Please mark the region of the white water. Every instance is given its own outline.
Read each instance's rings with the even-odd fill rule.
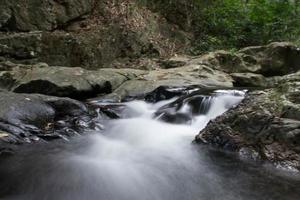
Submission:
[[[134,101],[126,104],[126,108],[122,114],[123,119],[115,120],[108,120],[104,131],[96,133],[89,137],[85,136],[69,143],[42,145],[40,149],[34,148],[0,165],[0,200],[7,200],[235,200],[239,199],[244,200],[291,200],[300,199],[299,182],[275,176],[267,171],[262,170],[262,167],[241,162],[237,159],[221,152],[210,151],[207,146],[192,145],[191,143],[200,130],[204,128],[209,121],[221,114],[231,107],[236,105],[243,99],[243,92],[239,93],[227,91],[218,91],[218,95],[205,102],[211,105],[207,114],[200,116],[193,116],[192,123],[181,125],[170,124],[154,119],[153,115],[160,107],[169,103],[175,99],[154,104],[150,104],[140,101]],[[186,104],[177,112],[189,113],[190,109]]]
[[[85,155],[75,155],[70,158],[74,165],[79,166],[83,169],[88,170],[93,177],[93,182],[88,183],[101,188],[102,194],[102,199],[147,199],[152,200],[177,199],[181,199],[180,195],[177,197],[173,196],[174,191],[178,196],[178,190],[182,190],[183,197],[188,199],[188,192],[196,191],[200,194],[208,189],[206,188],[193,189],[193,185],[188,183],[187,175],[192,182],[194,176],[200,172],[202,177],[208,181],[214,181],[214,175],[209,173],[209,169],[206,169],[204,164],[199,168],[199,161],[201,162],[191,143],[200,130],[204,128],[209,121],[226,111],[229,108],[236,105],[242,100],[243,96],[234,96],[229,93],[212,98],[210,110],[206,115],[194,117],[192,123],[188,125],[176,125],[166,123],[153,119],[153,115],[156,110],[163,105],[168,103],[173,100],[162,102],[155,104],[148,104],[142,101],[134,101],[126,104],[126,108],[125,115],[129,118],[112,121],[107,128],[103,135],[99,134],[92,137],[93,143]],[[185,106],[178,112],[188,112],[189,108]],[[218,189],[218,184],[213,184],[214,189]],[[188,184],[190,188],[184,189]]]

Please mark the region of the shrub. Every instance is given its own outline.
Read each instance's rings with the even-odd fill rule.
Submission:
[[[299,40],[300,26],[300,19],[299,15],[300,8],[299,1],[295,0],[217,0],[208,2],[203,0],[195,0],[198,10],[195,14],[195,27],[196,39],[194,45],[194,50],[201,51],[211,50],[211,48],[238,48],[253,45],[259,45],[268,43],[274,41],[295,41]],[[221,42],[215,43],[210,40],[212,37]],[[205,47],[210,47],[207,49],[203,48],[203,42]]]

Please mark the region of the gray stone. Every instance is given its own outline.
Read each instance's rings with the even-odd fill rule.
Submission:
[[[127,81],[114,91],[106,97],[109,98],[113,98],[118,101],[122,100],[125,96],[134,96],[143,95],[152,91],[157,88],[161,86],[182,87],[187,86],[196,85],[203,88],[229,88],[233,86],[233,81],[231,77],[227,74],[218,70],[214,70],[204,65],[194,65],[186,65],[186,66],[168,69],[161,69],[151,70],[146,73],[140,75],[135,79]]]
[[[267,79],[262,75],[261,74],[247,73],[233,73],[231,74],[230,74],[234,81],[234,86],[239,87],[267,87],[268,85]]]
[[[209,53],[193,60],[196,62],[208,65],[216,69],[222,70],[228,73],[254,73],[263,75],[267,77],[276,76],[280,76],[296,72],[300,69],[300,48],[295,45],[291,43],[283,42],[275,42],[265,46],[257,46],[244,48],[239,51],[235,53],[224,51],[218,51]]]
[[[26,0],[28,1],[20,0],[2,0],[0,3],[0,29],[4,29],[12,31],[24,31],[47,30],[51,30],[55,29],[60,26],[62,26],[71,21],[79,18],[91,12],[94,5],[94,0],[63,0],[59,1],[51,0]]]
[[[135,77],[144,71],[125,69],[120,70],[108,69],[103,69],[96,71],[87,70],[77,67],[72,68],[64,67],[58,67],[52,66],[50,67],[42,63],[41,64],[31,65],[16,65],[7,71],[1,71],[0,76],[0,86],[4,89],[20,93],[37,93],[58,96],[71,97],[77,99],[85,99],[90,97],[94,97],[99,94],[105,94],[110,93],[118,87],[124,82]]]
[[[66,136],[70,136],[70,132],[65,129],[65,133],[63,130],[54,129],[54,124],[60,120],[68,120],[69,117],[73,121],[88,114],[88,110],[85,105],[77,101],[71,99],[54,97],[35,94],[18,94],[10,92],[0,91],[0,143],[11,143],[15,144],[24,143],[32,143],[40,140],[41,139],[51,139],[62,138]],[[71,125],[76,129],[76,123]],[[67,124],[65,128],[68,128]]]
[[[269,89],[262,91],[251,92],[239,106],[230,110],[221,116],[209,123],[207,127],[199,133],[195,140],[201,143],[209,144],[229,150],[239,152],[242,156],[258,158],[269,161],[282,168],[300,170],[300,117],[300,104],[299,97],[300,91],[299,72],[281,77],[276,88]]]

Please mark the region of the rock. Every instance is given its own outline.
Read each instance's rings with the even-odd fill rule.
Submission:
[[[193,17],[190,13],[195,8],[193,4],[194,3],[188,3],[184,2],[181,0],[174,0],[170,1],[166,1],[157,3],[155,3],[152,1],[142,1],[141,3],[145,5],[152,10],[156,12],[158,12],[162,15],[169,21],[172,23],[177,25],[183,29],[186,30],[194,29],[194,20],[198,20],[199,19]]]
[[[202,65],[188,65],[181,67],[169,69],[160,69],[147,71],[131,69],[100,69],[95,71],[87,70],[77,67],[72,68],[51,66],[41,63],[34,65],[28,65],[16,64],[8,62],[0,63],[0,88],[20,93],[37,93],[49,95],[69,97],[77,99],[83,99],[95,97],[100,94],[109,94],[106,99],[115,99],[115,101],[120,101],[125,97],[133,97],[142,96],[161,86],[178,87],[185,87],[193,85],[201,86],[203,88],[221,88],[232,87],[233,81],[229,75]]]
[[[217,70],[214,70],[204,65],[189,64],[182,67],[167,69],[162,69],[152,70],[147,73],[140,75],[137,79],[129,80],[124,83],[105,98],[111,99],[115,99],[117,101],[121,101],[125,97],[130,97],[144,96],[150,92],[161,86],[178,87],[185,87],[195,85],[202,88],[228,88],[233,86],[233,81],[231,77],[225,73]]]
[[[182,87],[180,88],[176,87],[160,86],[151,92],[145,95],[144,98],[147,102],[156,103],[160,101],[167,100],[172,98],[181,96],[189,93],[189,87]]]
[[[81,127],[77,122],[85,116],[89,116],[88,108],[83,104],[74,100],[66,98],[60,98],[34,94],[18,94],[10,92],[0,91],[0,142],[3,143],[19,144],[26,143],[33,143],[42,140],[50,140],[69,136],[73,136],[77,134],[76,131]],[[63,127],[59,127],[59,122],[64,121],[66,125]]]
[[[210,122],[206,128],[200,132],[196,138],[196,142],[201,143],[209,144],[229,150],[239,152],[243,156],[266,160],[272,162],[277,166],[296,170],[300,170],[300,107],[299,95],[300,89],[300,78],[299,72],[281,77],[279,84],[276,88],[261,91],[251,92],[239,106],[230,110],[221,116]]]
[[[171,113],[165,112],[167,113],[163,113],[157,117],[158,120],[163,121],[167,123],[178,124],[190,124],[192,121],[192,117],[185,113]]]
[[[40,32],[18,33],[8,34],[4,33],[0,34],[0,56],[2,56],[6,59],[15,63],[28,64],[35,64],[40,62],[44,62],[48,64],[54,66],[81,67],[91,69],[101,68],[114,60],[120,52],[120,44],[122,39],[120,34],[121,30],[114,28],[110,28],[102,31],[86,32],[78,34],[74,33],[69,33],[61,31],[50,32]]]
[[[185,65],[187,65],[190,60],[187,56],[175,56],[177,57],[173,57],[169,59],[160,61],[160,63],[161,67],[167,69],[172,68],[181,67]]]
[[[40,32],[31,32],[29,33],[7,34],[1,34],[0,39],[0,56],[2,56],[8,58],[14,58],[11,60],[24,60],[24,62],[30,60],[34,60],[41,54],[42,48],[42,33]]]
[[[71,97],[77,99],[84,99],[94,97],[100,94],[105,94],[110,93],[126,81],[134,78],[144,71],[124,69],[120,70],[110,69],[104,69],[96,71],[91,71],[76,67],[75,68],[48,66],[42,63],[35,65],[13,65],[10,70],[0,72],[0,84],[1,88],[20,93],[37,93],[56,96]]]
[[[122,43],[125,39],[122,34],[122,30],[118,27],[109,27],[102,30],[101,28],[78,33],[70,33],[62,31],[58,32],[48,33],[43,33],[42,42],[41,53],[38,59],[40,62],[44,62],[50,65],[55,66],[77,67],[79,66],[88,69],[95,69],[104,68],[117,58],[121,53],[123,47]]]
[[[59,66],[75,67],[79,66],[88,69],[95,69],[113,66],[118,61],[124,63],[126,59],[129,60],[126,68],[131,67],[136,64],[135,60],[139,58],[148,57],[152,58],[154,57],[163,56],[163,47],[157,45],[152,47],[157,53],[154,55],[147,55],[144,51],[145,46],[149,46],[151,42],[141,37],[140,33],[132,32],[129,34],[120,27],[112,25],[106,28],[100,27],[95,27],[92,29],[79,32],[67,32],[63,31],[43,32],[38,31],[25,33],[0,33],[0,56],[4,57],[5,59],[16,63],[27,64],[34,64],[40,62],[44,62],[50,65]],[[141,67],[148,67],[141,64]]]
[[[223,51],[218,51],[209,53],[197,58],[193,59],[192,63],[202,64],[206,65],[215,69],[221,70],[227,73],[240,73],[249,72],[248,66],[246,66],[242,58],[234,53],[225,51],[221,50]],[[255,67],[252,64],[251,67]]]
[[[186,88],[181,90],[181,95],[175,100],[161,107],[154,113],[154,117],[159,120],[169,123],[182,124],[187,124],[192,122],[193,117],[206,114],[210,110],[211,103],[217,94],[213,92],[213,89],[190,88]],[[151,94],[158,91],[154,90]]]
[[[228,73],[253,73],[260,74],[267,77],[285,75],[291,73],[297,72],[300,68],[300,48],[293,44],[285,42],[275,42],[265,46],[257,46],[244,48],[239,51],[235,53],[224,51],[218,51],[207,54],[197,58],[193,59],[195,63],[205,64],[212,67],[216,69],[222,70]]]
[[[237,53],[245,54],[249,56],[254,56],[258,63],[260,67],[256,71],[256,72],[269,77],[269,76],[280,75],[284,75],[295,72],[300,70],[300,48],[295,45],[291,43],[283,42],[275,42],[265,46],[249,47],[241,50]]]
[[[81,67],[88,69],[95,69],[108,67],[115,63],[128,61],[128,63],[135,64],[136,59],[144,58],[165,57],[171,56],[175,52],[183,51],[183,46],[188,46],[189,40],[185,33],[158,15],[132,1],[122,0],[117,3],[110,0],[97,1],[93,0],[47,0],[40,2],[37,0],[18,0],[14,1],[4,0],[0,4],[0,31],[3,30],[0,34],[0,56],[15,63],[26,64],[35,64],[40,62],[44,62],[52,66]]]
[[[233,73],[231,74],[230,74],[234,81],[234,83],[233,83],[235,87],[266,87],[268,86],[268,82],[266,78],[262,75],[261,74],[247,73]]]
[[[94,5],[94,0],[61,0],[63,1],[47,0],[42,1],[36,0],[29,0],[25,1],[21,0],[2,0],[0,3],[0,29],[4,30],[17,31],[24,31],[47,30],[53,30],[60,26],[63,26],[71,21],[82,17],[87,14],[91,12]]]

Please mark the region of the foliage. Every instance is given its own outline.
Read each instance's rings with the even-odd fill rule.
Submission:
[[[238,48],[251,45],[259,45],[268,43],[274,41],[299,41],[300,29],[300,0],[138,0],[145,5],[153,7],[162,13],[173,23],[177,22],[180,27],[189,25],[189,29],[195,33],[195,39],[192,51],[195,53],[199,53],[216,49],[229,49]]]
[[[195,19],[194,27],[196,31],[196,37],[197,39],[194,46],[195,53],[220,48],[238,48],[251,45],[259,45],[268,43],[274,41],[295,41],[299,39],[300,27],[300,19],[299,17],[300,5],[299,1],[287,0],[219,0],[211,1],[207,4],[202,0],[195,0],[198,6],[198,12],[195,12]]]

